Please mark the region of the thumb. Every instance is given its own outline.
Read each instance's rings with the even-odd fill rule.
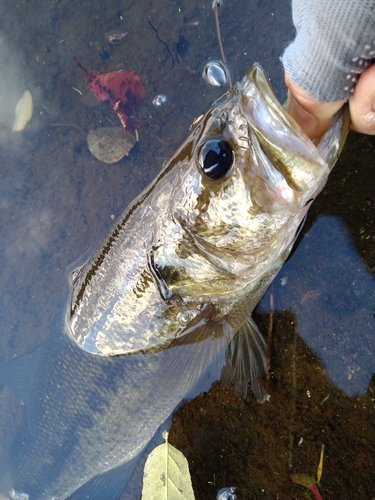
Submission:
[[[358,132],[371,135],[375,135],[375,64],[373,64],[364,71],[359,78],[354,89],[353,95],[349,101],[350,112],[352,124],[352,128]]]
[[[331,102],[321,102],[308,95],[304,90],[292,82],[285,72],[285,81],[289,90],[288,97],[287,108],[289,113],[297,122],[308,136],[312,139],[319,138],[329,128],[332,118],[337,111],[341,108],[345,101],[343,100]]]

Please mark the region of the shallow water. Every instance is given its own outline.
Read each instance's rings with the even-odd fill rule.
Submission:
[[[55,1],[3,1],[0,7],[0,64],[3,69],[0,78],[0,243],[2,303],[0,309],[0,354],[2,361],[23,354],[47,339],[57,312],[65,306],[69,292],[67,274],[105,234],[114,219],[159,170],[162,163],[186,133],[191,122],[224,91],[207,86],[199,76],[205,62],[219,56],[211,2],[184,1],[116,2],[59,0]],[[368,389],[375,365],[374,275],[375,267],[374,232],[375,193],[373,184],[375,139],[352,134],[324,192],[312,207],[297,249],[280,273],[271,289],[274,299],[271,402],[260,407],[250,395],[245,402],[238,400],[230,389],[218,387],[178,410],[170,437],[189,458],[197,498],[214,498],[216,491],[225,486],[238,486],[239,498],[302,498],[303,489],[289,482],[289,471],[315,474],[321,443],[326,444],[326,461],[322,483],[323,498],[374,498],[374,384]],[[293,35],[289,2],[284,1],[226,2],[220,10],[222,33],[233,80],[240,78],[252,62],[257,61],[264,67],[280,100],[286,99],[279,55]],[[119,121],[107,103],[98,104],[86,86],[83,73],[72,63],[75,55],[86,68],[104,71],[131,69],[139,74],[146,89],[146,98],[135,112],[142,123],[139,142],[128,157],[113,165],[102,164],[89,153],[86,140],[88,130]],[[0,417],[0,442],[5,448],[22,422],[23,404],[6,388],[1,392]],[[24,132],[11,132],[15,104],[26,88],[34,95],[34,116]],[[260,321],[266,334],[270,319],[270,291],[259,306]],[[129,33],[120,45],[109,45],[104,34],[119,27]],[[158,109],[152,106],[154,96],[161,93],[167,95],[167,103]],[[177,56],[180,34],[189,42]],[[126,498],[138,498],[136,488]]]

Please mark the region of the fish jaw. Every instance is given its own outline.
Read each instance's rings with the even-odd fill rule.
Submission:
[[[247,73],[241,83],[242,110],[261,147],[266,153],[274,165],[281,173],[290,187],[296,191],[311,194],[321,182],[327,179],[329,172],[328,166],[313,143],[304,133],[277,100],[263,72],[259,66],[255,65]]]
[[[186,214],[185,227],[200,249],[217,262],[220,268],[231,270],[248,281],[251,277],[248,269],[253,269],[252,277],[260,276],[279,255],[289,252],[297,231],[311,203],[324,186],[344,142],[348,128],[345,110],[335,117],[329,131],[315,144],[308,138],[277,100],[264,73],[258,65],[254,65],[247,73],[243,80],[237,83],[232,90],[213,104],[212,108],[196,127],[198,136],[195,146],[195,163],[200,164],[199,151],[208,140],[215,138],[229,142],[234,150],[235,166],[230,174],[221,180],[212,181],[202,176],[200,193],[193,214]]]

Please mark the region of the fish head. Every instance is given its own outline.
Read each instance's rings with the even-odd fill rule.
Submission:
[[[342,136],[342,120],[338,125],[336,117],[331,128],[319,143],[314,144],[304,133],[277,100],[265,75],[257,64],[248,70],[245,77],[213,104],[194,126],[180,150],[189,153],[188,161],[182,162],[178,154],[172,161],[172,167],[183,164],[182,182],[172,199],[174,216],[190,239],[191,247],[184,242],[179,251],[187,256],[186,247],[198,257],[198,253],[218,268],[232,275],[233,286],[224,285],[230,292],[245,282],[257,279],[277,262],[285,260],[308,208],[325,183],[344,140]]]

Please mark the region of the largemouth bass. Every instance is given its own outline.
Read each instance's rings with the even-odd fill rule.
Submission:
[[[280,105],[260,67],[255,64],[246,76],[221,98],[197,121],[156,178],[126,209],[89,261],[73,273],[71,297],[63,331],[54,334],[35,352],[0,367],[0,379],[11,384],[15,376],[29,378],[29,387],[21,382],[16,388],[25,399],[28,429],[12,449],[10,463],[1,466],[0,486],[3,493],[14,488],[13,495],[28,494],[31,500],[77,498],[118,498],[143,450],[158,428],[184,398],[196,395],[219,377],[224,366],[227,379],[234,383],[239,394],[245,397],[249,382],[258,401],[268,398],[260,380],[265,373],[265,342],[251,317],[252,311],[287,258],[309,206],[323,187],[345,140],[349,124],[345,113],[338,114],[328,132],[315,145],[308,139]]]

